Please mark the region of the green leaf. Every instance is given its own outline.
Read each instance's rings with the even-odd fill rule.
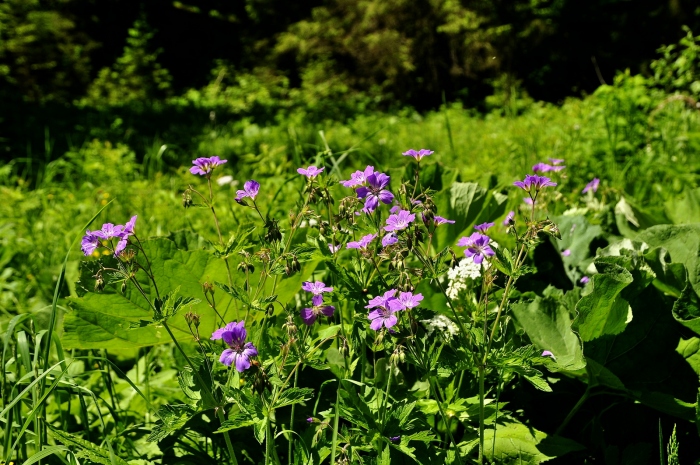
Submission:
[[[578,314],[573,326],[583,341],[590,341],[605,335],[615,335],[622,332],[631,319],[631,310],[628,302],[619,293],[633,282],[632,274],[624,268],[612,264],[606,267],[606,272],[594,275],[592,281],[592,292],[581,299],[576,307]]]
[[[313,397],[314,390],[310,388],[289,388],[282,392],[274,406],[272,408],[278,409],[286,406],[303,402]]]
[[[576,371],[585,367],[582,344],[577,334],[572,331],[571,326],[572,322],[567,308],[558,301],[550,297],[543,298],[539,297],[529,303],[516,303],[511,306],[513,315],[516,321],[529,337],[531,342],[542,351],[546,350],[551,351],[555,358],[553,363],[546,365],[551,369],[558,371]]]
[[[436,234],[436,250],[452,245],[460,233],[472,225],[479,215],[487,199],[488,191],[475,183],[468,183],[456,182],[451,185],[450,190],[445,190],[439,193],[435,196],[435,200],[439,215],[454,221],[456,224],[444,225],[438,228]]]
[[[248,414],[244,413],[237,413],[239,414],[230,415],[228,419],[222,423],[220,428],[216,430],[216,433],[220,433],[235,429],[246,427],[250,426],[261,420],[259,418],[252,417]]]
[[[664,205],[666,214],[675,224],[700,223],[700,188],[690,189],[685,191],[680,196],[667,200]]]
[[[681,324],[692,330],[697,334],[700,335],[700,300],[689,282],[688,283],[675,303],[672,310],[674,318]]]
[[[550,436],[534,428],[518,423],[507,423],[503,425],[498,425],[495,434],[495,447],[491,447],[494,442],[494,428],[489,428],[484,431],[485,455],[488,459],[506,463],[516,463],[526,465],[535,465],[557,457],[560,457],[572,452],[586,449],[582,445],[572,440],[557,436]]]
[[[105,465],[128,465],[126,461],[118,457],[110,450],[104,449],[91,442],[78,437],[72,434],[51,428],[54,438],[70,449],[80,457],[84,457],[93,462]]]
[[[148,442],[159,442],[170,434],[179,431],[196,412],[190,406],[183,404],[172,405],[167,404],[159,407],[157,414],[160,420],[153,428],[151,433],[148,438]]]
[[[652,227],[642,232],[637,236],[637,240],[642,241],[648,244],[652,247],[662,247],[669,252],[673,263],[681,263],[685,265],[688,275],[688,279],[697,294],[700,295],[700,224],[690,224],[688,225],[661,225]]]
[[[591,242],[602,235],[602,226],[590,224],[585,216],[577,215],[575,216],[559,216],[552,219],[553,222],[558,225],[561,233],[561,240],[550,237],[550,240],[555,248],[561,252],[568,249],[571,252],[569,256],[561,256],[567,275],[572,282],[577,283],[582,276],[586,267],[590,261],[591,253],[590,248]]]
[[[163,327],[149,326],[132,329],[132,323],[153,319],[153,309],[131,282],[123,294],[113,287],[107,285],[103,293],[88,292],[82,297],[68,299],[72,311],[65,316],[63,342],[65,348],[106,349],[114,352],[164,343],[171,340]],[[226,280],[226,269],[223,261],[202,250],[186,251],[177,248],[176,243],[164,238],[158,238],[141,243],[150,261],[161,296],[172,295],[179,287],[181,296],[195,297],[202,295],[202,281]],[[199,332],[207,336],[221,325],[212,309],[205,303],[192,301],[190,307],[201,316]],[[182,312],[171,318],[169,325],[178,340],[187,340],[192,338]],[[234,319],[234,307],[229,296],[223,295],[217,297],[217,307],[226,318]],[[156,300],[156,291],[144,272],[139,272],[136,277],[141,287],[152,302]],[[140,254],[137,259],[145,268],[149,266]],[[178,304],[175,298],[173,307]]]

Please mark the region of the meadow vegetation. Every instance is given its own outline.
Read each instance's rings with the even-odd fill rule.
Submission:
[[[558,105],[535,101],[514,83],[496,89],[481,113],[447,101],[436,111],[374,111],[366,94],[332,104],[316,87],[291,92],[282,81],[215,70],[210,85],[156,102],[110,101],[110,74],[105,72],[85,100],[74,105],[73,127],[43,131],[43,146],[0,167],[0,320],[2,331],[2,460],[24,463],[168,463],[542,463],[695,463],[698,459],[700,347],[700,189],[699,39],[689,33],[681,43],[663,49],[650,77],[623,72],[585,98],[571,98]],[[536,164],[556,185],[529,177]],[[161,132],[148,130],[163,114],[169,117]],[[420,159],[410,148],[435,151]],[[368,165],[392,180],[367,173]],[[161,72],[152,81],[167,83]]]

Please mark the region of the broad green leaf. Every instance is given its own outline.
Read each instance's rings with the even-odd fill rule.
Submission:
[[[677,300],[674,304],[672,309],[674,318],[681,324],[692,330],[697,334],[700,335],[700,299],[690,284],[688,283]]]
[[[590,261],[591,253],[595,254],[595,251],[591,251],[590,247],[593,240],[601,236],[602,232],[601,226],[590,224],[585,216],[579,215],[574,216],[559,216],[552,219],[553,222],[558,225],[561,233],[561,240],[549,237],[553,245],[560,253],[568,249],[571,255],[565,256],[561,256],[567,275],[572,282],[577,282],[581,278],[586,267]]]
[[[661,247],[657,247],[644,254],[644,258],[655,274],[654,285],[665,293],[679,297],[686,285],[687,279],[687,274],[685,266],[681,263],[672,263],[671,258],[667,250]]]
[[[251,426],[260,420],[249,415],[244,413],[237,413],[239,414],[230,415],[228,419],[222,423],[220,428],[216,430],[216,433],[220,433],[235,429]]]
[[[486,202],[489,195],[488,191],[475,183],[454,182],[448,190],[444,190],[436,195],[437,214],[454,221],[456,223],[443,225],[437,228],[435,239],[436,243],[436,250],[452,245],[458,236],[475,222]]]
[[[518,423],[507,423],[503,425],[497,425],[494,442],[494,428],[489,428],[484,431],[485,455],[489,460],[496,460],[500,463],[514,463],[526,465],[536,465],[554,458],[563,456],[567,453],[586,449],[582,445],[572,440],[557,436],[550,436],[534,428]]]
[[[664,206],[666,214],[675,224],[700,223],[700,188],[687,190],[681,195],[666,201]]]
[[[578,316],[574,322],[573,328],[579,335],[583,341],[590,341],[605,335],[615,335],[622,332],[631,319],[630,307],[627,301],[620,296],[620,292],[633,282],[632,274],[622,267],[612,264],[607,267],[607,272],[594,275],[592,281],[592,292],[581,299],[577,305]]]
[[[661,225],[652,227],[642,232],[638,235],[637,240],[642,241],[648,244],[652,247],[662,247],[669,252],[673,263],[684,263],[688,274],[688,279],[697,294],[700,295],[700,224],[689,224],[687,225]]]
[[[571,329],[571,320],[568,310],[554,299],[549,297],[543,298],[537,297],[534,301],[527,303],[518,303],[511,306],[513,315],[517,323],[521,326],[532,342],[536,346],[542,351],[546,350],[551,351],[555,358],[554,363],[548,365],[550,369],[566,371],[576,371],[585,367],[585,361],[583,355],[582,344],[579,338]]]

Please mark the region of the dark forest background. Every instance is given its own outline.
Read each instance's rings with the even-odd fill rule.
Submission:
[[[68,146],[90,136],[93,128],[127,124],[132,132],[173,133],[182,136],[214,118],[248,118],[257,122],[272,121],[289,112],[303,111],[310,120],[343,119],[367,110],[392,110],[409,107],[421,112],[437,108],[444,102],[461,102],[467,107],[484,112],[515,97],[557,103],[566,98],[587,95],[625,69],[641,75],[653,75],[650,65],[661,45],[676,43],[690,31],[700,31],[700,6],[692,0],[361,0],[191,0],[187,2],[165,0],[4,0],[0,5],[0,95],[2,99],[0,143],[4,159],[24,155],[36,158],[36,148],[46,144],[47,132],[64,136],[51,143]],[[62,150],[43,151],[42,156],[51,157]]]

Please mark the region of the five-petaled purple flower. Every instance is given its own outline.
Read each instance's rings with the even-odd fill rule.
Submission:
[[[244,198],[250,198],[254,201],[260,189],[260,184],[254,180],[250,180],[245,182],[243,190],[237,190],[237,194],[234,200],[240,204]]]
[[[538,192],[540,190],[545,187],[552,186],[552,187],[558,185],[553,182],[547,177],[536,175],[526,175],[525,180],[523,181],[517,181],[513,183],[516,186],[521,188],[527,192],[532,196],[532,191]]]
[[[408,151],[404,152],[403,153],[404,156],[410,156],[416,159],[416,161],[420,162],[423,157],[428,156],[434,153],[433,151],[425,149],[420,149],[422,150],[417,151],[413,149],[409,149]]]
[[[311,165],[307,168],[298,168],[297,171],[300,174],[307,176],[307,178],[312,179],[316,177],[319,174],[324,171],[324,167],[318,168],[313,165]]]
[[[347,242],[347,248],[352,249],[360,249],[365,250],[370,243],[377,237],[377,234],[370,234],[363,237],[359,241]]]
[[[229,348],[225,349],[220,356],[220,362],[228,366],[234,365],[237,371],[242,372],[251,367],[251,357],[258,356],[258,351],[252,343],[246,341],[247,333],[244,327],[244,321],[237,322],[232,322],[228,324],[223,328],[217,330],[211,335],[211,340],[223,340]]]
[[[208,176],[218,166],[228,162],[226,160],[222,160],[217,156],[213,156],[208,158],[202,157],[196,159],[192,161],[194,166],[190,168],[190,172],[193,174]]]
[[[368,315],[368,319],[371,320],[370,328],[376,331],[380,330],[382,326],[386,327],[388,329],[397,324],[397,319],[395,312],[401,310],[401,305],[395,297],[396,290],[389,290],[382,295],[371,299],[365,308],[374,309]]]
[[[396,214],[391,215],[386,219],[387,226],[383,227],[387,231],[399,231],[407,228],[415,219],[415,214],[411,214],[410,211],[405,210],[401,210]]]
[[[494,223],[490,222],[486,222],[475,226],[474,229],[482,233],[486,231],[490,228],[494,226]]]
[[[505,218],[503,222],[503,225],[508,226],[513,223],[515,213],[514,211],[510,211]]]
[[[363,186],[355,189],[359,199],[365,199],[363,211],[366,213],[372,213],[377,207],[380,200],[385,204],[389,204],[394,200],[394,195],[385,188],[389,183],[391,177],[383,173],[373,173],[367,177],[368,186]]]
[[[357,171],[351,174],[351,179],[342,181],[339,182],[346,187],[355,187],[364,185],[367,181],[367,177],[374,173],[374,166],[368,166],[362,171]]]
[[[413,308],[418,306],[424,297],[419,293],[414,295],[410,292],[401,292],[398,297],[393,300],[389,301],[389,306],[396,310],[404,310]]]
[[[322,281],[317,281],[313,283],[311,282],[303,282],[302,289],[308,292],[312,292],[315,295],[319,295],[325,292],[332,292],[334,288],[326,286]]]
[[[584,194],[592,190],[595,194],[597,191],[599,186],[600,180],[601,179],[595,178],[587,184],[582,191]]]
[[[312,297],[312,308],[303,308],[300,313],[301,318],[306,325],[311,326],[321,314],[328,317],[332,317],[335,310],[335,306],[323,305],[323,297],[320,293]]]
[[[383,247],[387,247],[394,244],[398,242],[398,238],[396,234],[397,233],[390,232],[392,233],[387,234],[383,237],[381,242]]]
[[[100,230],[94,231],[87,230],[81,241],[81,250],[87,256],[91,255],[100,245],[100,240],[108,241],[113,238],[119,239],[113,252],[117,257],[127,246],[129,237],[134,234],[135,223],[138,217],[135,215],[124,225],[115,225],[111,223],[105,223]]]
[[[473,233],[469,238],[469,242],[465,251],[465,256],[473,258],[474,263],[481,264],[486,256],[492,256],[496,254],[489,245],[490,239],[488,236],[477,233]]]

